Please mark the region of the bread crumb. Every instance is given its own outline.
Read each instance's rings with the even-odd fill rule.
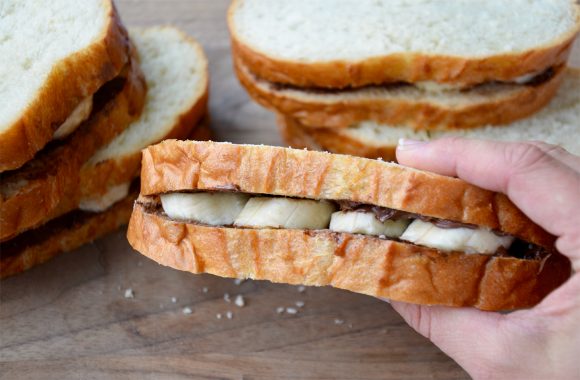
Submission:
[[[175,297],[171,297],[171,301],[172,303],[176,303],[177,302],[177,298]]]
[[[127,288],[124,293],[124,297],[128,299],[133,299],[135,295],[134,291],[130,288]]]
[[[184,307],[182,310],[182,311],[184,315],[188,315],[192,314],[192,309],[189,307]]]
[[[230,303],[231,301],[231,299],[229,293],[224,293],[224,294],[223,298],[225,302]]]
[[[233,313],[231,311],[227,311],[226,314],[226,318],[230,320],[233,318]]]
[[[246,280],[242,279],[238,279],[240,278],[234,280],[234,284],[238,286],[244,282]]]
[[[304,301],[299,301],[301,300],[297,301],[296,300],[295,305],[299,308],[300,308],[304,307],[305,303]]]
[[[208,292],[208,288],[207,287],[203,287],[202,290],[203,293],[207,293]]]
[[[297,291],[300,293],[304,293],[306,289],[306,287],[301,285],[297,287]]]
[[[216,317],[218,320],[222,319],[222,314],[220,313],[218,313],[217,312]]]
[[[276,311],[278,314],[282,314],[284,312],[285,308],[283,307],[278,307],[277,306]]]
[[[245,301],[242,295],[237,295],[235,298],[234,302],[236,306],[240,307],[240,308],[245,306]]]
[[[286,309],[286,313],[289,314],[294,315],[298,313],[298,310],[295,308],[291,307],[287,307]]]
[[[334,319],[334,324],[339,325],[340,325],[344,324],[344,320],[340,319]]]

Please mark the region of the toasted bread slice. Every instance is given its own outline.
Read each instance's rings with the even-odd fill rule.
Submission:
[[[551,249],[555,238],[532,222],[515,207],[504,195],[481,189],[458,179],[416,170],[391,163],[350,156],[277,147],[207,142],[167,140],[143,150],[141,178],[141,196],[154,196],[168,192],[193,191],[234,191],[246,193],[324,200],[348,200],[461,223],[472,224],[515,236],[529,242]]]
[[[558,93],[549,105],[533,116],[501,127],[490,126],[445,132],[441,131],[414,131],[409,128],[388,125],[371,122],[362,122],[345,129],[328,128],[324,129],[317,129],[305,127],[295,120],[282,116],[277,117],[286,142],[294,147],[328,151],[338,153],[356,155],[371,158],[381,158],[395,161],[395,149],[400,138],[425,140],[454,135],[459,136],[497,140],[514,141],[537,140],[561,146],[575,154],[580,154],[580,140],[572,137],[580,135],[580,69],[568,68]]]
[[[527,84],[491,83],[477,86],[466,91],[456,90],[430,92],[411,85],[396,84],[387,86],[345,90],[311,90],[288,86],[281,86],[258,78],[241,64],[235,64],[235,69],[239,80],[255,101],[272,110],[297,120],[305,127],[345,128],[362,121],[372,121],[379,123],[404,126],[417,130],[445,130],[506,124],[533,114],[546,105],[554,96],[561,83],[565,70],[561,67],[537,81]]]
[[[117,76],[129,61],[130,49],[128,37],[111,0],[93,0],[81,2],[71,0],[35,1],[4,0],[0,6],[0,56],[4,62],[0,65],[0,127],[0,172],[19,168],[52,140],[56,130],[83,101],[95,93],[105,84]]]
[[[471,306],[485,310],[503,310],[533,306],[546,295],[565,281],[570,276],[570,263],[560,255],[549,256],[544,260],[525,260],[513,258],[480,255],[450,254],[389,240],[383,240],[361,235],[338,233],[327,230],[269,229],[243,229],[227,227],[214,227],[168,219],[165,215],[149,210],[146,204],[136,203],[129,223],[128,238],[132,246],[141,253],[159,263],[180,270],[195,273],[208,273],[224,277],[259,279],[282,283],[322,286],[327,285],[373,296],[406,302],[455,306]]]
[[[207,111],[209,76],[207,59],[201,46],[192,38],[174,27],[152,27],[145,29],[131,29],[130,34],[139,54],[148,89],[147,97],[142,115],[110,143],[101,149],[83,166],[81,173],[80,200],[100,198],[111,187],[127,182],[138,175],[141,161],[141,149],[167,138],[187,138]]]
[[[0,174],[0,242],[21,232],[39,225],[75,207],[69,206],[76,199],[75,194],[79,189],[80,170],[83,165],[97,150],[111,141],[134,120],[139,117],[145,101],[146,88],[144,79],[137,60],[133,59],[121,76],[115,78],[100,89],[95,96],[95,106],[92,114],[69,138],[48,146],[22,168]]]
[[[304,87],[343,88],[398,82],[414,83],[428,81],[466,86],[492,81],[513,81],[519,77],[543,71],[566,62],[574,39],[580,28],[580,8],[575,0],[538,1],[460,0],[410,2],[401,0],[367,2],[330,0],[281,2],[266,0],[234,0],[229,10],[228,18],[233,54],[257,76],[268,81]]]

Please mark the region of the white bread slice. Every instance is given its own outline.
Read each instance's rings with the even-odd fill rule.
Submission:
[[[537,140],[561,146],[572,153],[580,155],[580,78],[580,69],[568,68],[559,91],[550,104],[533,116],[504,126],[488,126],[447,132],[441,131],[415,131],[409,128],[380,124],[373,122],[362,122],[345,129],[318,129],[303,127],[295,120],[281,116],[278,118],[282,133],[288,143],[295,147],[325,150],[337,153],[357,155],[372,158],[380,157],[386,160],[395,160],[395,149],[399,138],[426,140],[447,136],[459,136],[497,140],[513,141]]]
[[[128,61],[130,51],[127,33],[121,23],[111,0],[93,0],[81,1],[70,0],[32,1],[4,0],[0,3],[0,56],[2,60],[0,67],[0,143],[0,172],[20,167],[52,139],[55,131],[82,101],[94,93],[105,83],[117,76]]]
[[[113,187],[128,182],[138,175],[141,157],[141,149],[166,137],[185,138],[190,134],[206,111],[208,94],[208,75],[207,60],[199,44],[175,28],[167,27],[157,27],[131,32],[138,53],[148,89],[141,115],[105,146],[86,159],[66,176],[62,170],[51,176],[42,175],[40,184],[45,185],[49,179],[58,183],[52,186],[24,186],[19,191],[0,202],[0,240],[5,240],[17,234],[40,225],[51,219],[77,208],[82,201],[95,203]],[[67,160],[62,166],[71,167]]]
[[[490,83],[479,85],[468,90],[430,91],[410,85],[395,84],[390,86],[377,86],[346,90],[316,91],[290,86],[280,86],[257,77],[241,64],[236,62],[235,70],[240,81],[248,92],[257,102],[274,111],[295,119],[306,127],[345,128],[355,123],[370,120],[380,123],[406,126],[412,129],[423,130],[443,130],[505,124],[529,116],[543,107],[552,99],[560,85],[565,69],[561,67],[554,71],[554,76],[538,84]]]
[[[303,0],[287,1],[255,0],[234,0],[229,10],[228,19],[234,55],[258,76],[271,82],[291,84],[304,87],[353,87],[397,81],[411,82],[430,81],[467,85],[495,80],[508,81],[524,75],[542,71],[567,59],[572,42],[580,27],[580,10],[575,0],[516,0],[507,2],[503,0],[430,0],[420,1],[398,0],[361,1],[353,0]]]
[[[178,29],[166,26],[130,30],[130,35],[137,48],[148,89],[145,105],[142,115],[109,144],[98,151],[81,169],[81,200],[100,198],[110,188],[128,181],[138,175],[141,161],[141,150],[150,145],[168,138],[182,139],[188,137],[207,111],[209,76],[207,59],[201,45]]]

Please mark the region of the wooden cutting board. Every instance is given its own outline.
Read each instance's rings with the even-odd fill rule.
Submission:
[[[196,276],[162,267],[133,251],[126,242],[124,230],[60,257],[21,275],[0,282],[0,379],[24,378],[53,379],[76,378],[168,379],[185,378],[224,379],[460,379],[469,378],[462,369],[428,341],[411,330],[388,304],[369,297],[327,288],[308,288],[302,293],[297,287],[250,281],[237,285],[231,280],[205,275]],[[251,102],[236,80],[231,68],[228,34],[225,19],[228,0],[118,0],[117,4],[126,25],[176,24],[201,41],[209,57],[211,76],[211,118],[217,140],[280,145],[281,141],[275,127],[273,115]],[[240,308],[224,300],[224,293],[234,296],[243,295],[246,305]],[[295,307],[298,314],[277,313],[279,307]]]

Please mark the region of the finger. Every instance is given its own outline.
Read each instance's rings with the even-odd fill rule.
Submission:
[[[529,217],[552,234],[559,236],[568,235],[572,236],[577,234],[576,230],[580,222],[580,215],[577,211],[580,207],[580,173],[534,144],[526,143],[513,143],[455,138],[446,138],[430,142],[410,144],[404,142],[397,148],[397,159],[401,164],[446,175],[456,176],[483,188],[504,193]],[[573,166],[575,159],[568,157],[566,152],[552,150],[553,155],[566,157]]]
[[[462,367],[473,376],[478,373],[484,373],[489,372],[490,368],[485,368],[497,362],[497,358],[502,356],[501,350],[507,345],[499,327],[504,316],[497,313],[483,312],[475,309],[428,306],[417,305],[392,301],[391,305],[413,329],[430,340],[444,352],[455,360]]]

